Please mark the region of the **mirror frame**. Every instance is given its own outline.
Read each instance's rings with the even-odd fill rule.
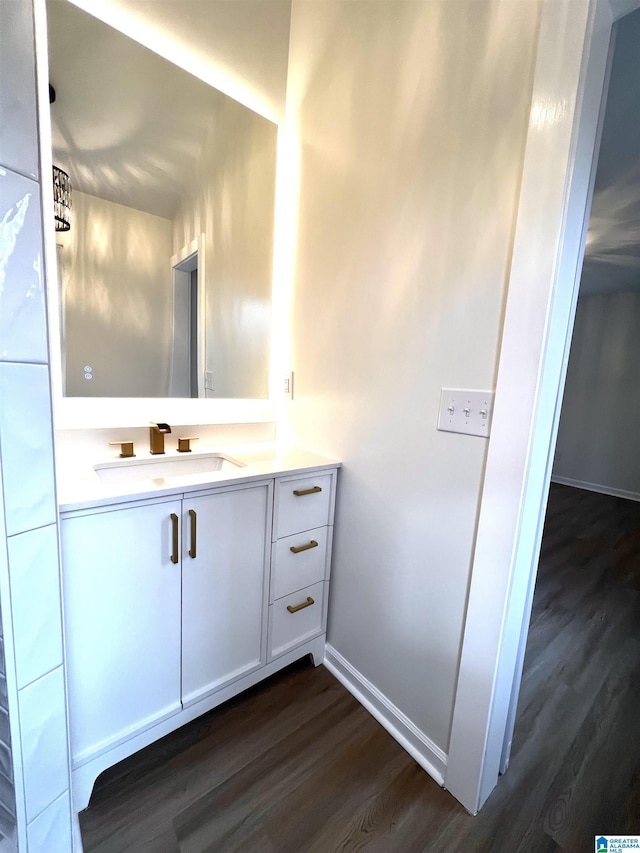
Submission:
[[[284,294],[276,294],[276,272],[279,254],[277,245],[280,169],[283,159],[281,118],[270,114],[251,92],[244,91],[230,80],[216,79],[222,75],[211,74],[212,69],[193,68],[185,59],[189,55],[176,43],[172,43],[122,9],[101,5],[98,10],[90,0],[67,0],[78,7],[196,77],[278,125],[273,275],[272,280],[272,339],[269,370],[269,397],[264,399],[140,398],[67,397],[63,396],[60,308],[56,254],[55,230],[46,226],[52,220],[53,200],[52,181],[42,181],[43,247],[47,302],[52,401],[55,429],[87,429],[147,426],[153,418],[181,425],[198,424],[263,423],[276,421],[278,389],[274,376],[286,374],[276,353],[275,341],[279,340],[278,352],[282,353],[288,349],[289,338],[284,315],[276,328],[277,313],[274,309],[285,301]],[[44,176],[52,171],[52,140],[51,119],[48,107],[48,46],[46,0],[34,0],[36,29],[36,67],[38,91],[38,122],[41,172]]]

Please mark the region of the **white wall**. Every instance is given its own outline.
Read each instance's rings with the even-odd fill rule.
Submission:
[[[640,292],[583,296],[578,301],[553,470],[553,478],[609,493],[622,493],[640,499],[640,394]]]
[[[65,392],[67,396],[105,397],[109,396],[168,397],[172,347],[173,286],[170,260],[172,253],[170,220],[76,191],[73,195],[73,223],[70,231],[57,234],[59,272],[62,282],[63,329],[65,364]],[[91,381],[85,378],[84,366],[92,366]]]
[[[206,293],[205,346],[205,370],[213,374],[213,390],[204,392],[210,398],[266,398],[269,391],[269,372],[277,137],[277,126],[231,99],[221,99],[204,142],[196,173],[185,192],[173,221],[173,252],[177,253],[202,233],[205,237],[206,266],[205,280],[200,282]]]
[[[300,142],[299,221],[292,324],[296,398],[289,410],[289,428],[296,441],[343,460],[338,499],[328,640],[342,657],[371,683],[443,754],[447,749],[486,446],[484,439],[436,432],[440,386],[489,388],[493,386],[532,81],[539,6],[532,2],[361,2],[315,3],[293,0],[287,117]]]

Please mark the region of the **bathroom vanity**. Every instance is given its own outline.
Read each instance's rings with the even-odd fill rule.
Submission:
[[[96,776],[108,767],[303,656],[311,654],[316,665],[323,661],[334,508],[338,463],[299,451],[269,450],[244,462],[241,448],[225,456],[233,462],[216,471],[197,471],[199,460],[205,468],[207,453],[192,454],[183,463],[174,456],[164,469],[149,468],[149,479],[142,470],[148,459],[114,463],[115,482],[103,482],[105,465],[93,467],[62,489],[61,522],[65,633],[74,812],[87,807]]]

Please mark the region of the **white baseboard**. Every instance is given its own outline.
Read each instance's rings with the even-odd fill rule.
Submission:
[[[447,763],[447,754],[434,743],[376,687],[338,652],[331,645],[326,644],[324,663],[326,667],[439,785],[444,786],[444,779]]]
[[[640,493],[588,482],[560,476],[552,475],[551,482],[591,491],[611,496],[623,498],[636,501],[640,501]]]

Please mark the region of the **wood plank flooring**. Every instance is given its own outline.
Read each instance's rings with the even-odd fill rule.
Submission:
[[[518,853],[538,853],[592,851],[594,834],[640,834],[640,504],[556,485],[551,490],[510,768],[479,815],[473,818],[420,768],[326,670],[302,661],[104,773],[97,783],[89,808],[80,817],[86,853],[235,853],[328,853],[366,850],[370,853]]]

